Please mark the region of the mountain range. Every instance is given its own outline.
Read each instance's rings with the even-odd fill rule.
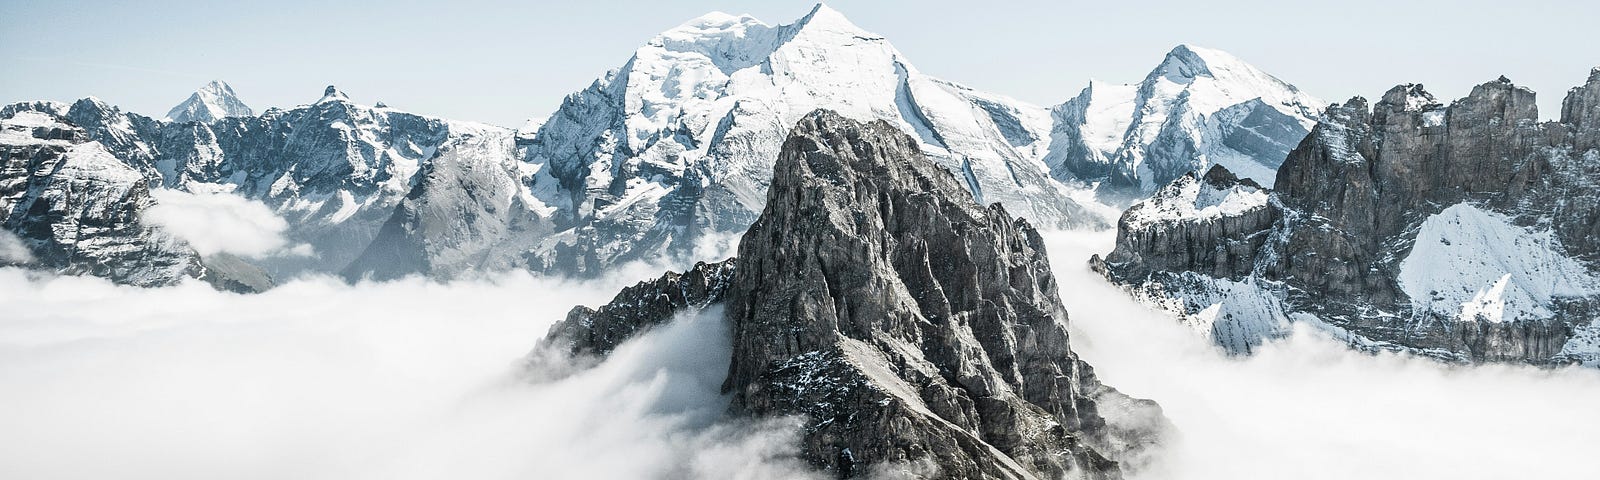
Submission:
[[[1191,46],[1178,46],[1141,85],[1112,87],[1098,83],[1054,109],[1036,106],[922,74],[886,39],[858,27],[834,9],[819,5],[793,24],[773,26],[748,17],[712,13],[660,34],[620,66],[566,98],[555,112],[515,130],[358,104],[333,86],[309,104],[254,114],[225,82],[210,83],[158,120],[88,98],[69,104],[34,102],[12,105],[7,111],[38,111],[60,119],[145,178],[149,187],[210,195],[235,195],[264,204],[288,221],[287,241],[311,247],[313,256],[275,256],[250,261],[278,279],[312,271],[380,279],[416,274],[442,279],[506,269],[591,277],[622,264],[663,258],[698,259],[741,234],[760,212],[783,134],[804,114],[822,106],[858,120],[885,120],[913,136],[930,159],[961,177],[968,190],[983,202],[999,202],[1038,225],[1051,229],[1110,226],[1118,203],[1144,186],[1213,163],[1275,166],[1286,144],[1310,123],[1312,98],[1224,53]],[[1113,89],[1131,100],[1107,99]],[[13,226],[43,218],[16,218]],[[110,271],[113,280],[132,281]]]

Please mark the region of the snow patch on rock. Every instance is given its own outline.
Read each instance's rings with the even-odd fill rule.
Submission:
[[[1467,202],[1449,207],[1424,221],[1419,230],[1412,251],[1401,264],[1400,287],[1411,299],[1417,311],[1430,311],[1467,321],[1497,322],[1548,319],[1556,315],[1551,309],[1552,300],[1558,297],[1586,296],[1600,293],[1600,283],[1582,264],[1566,255],[1559,241],[1548,231],[1518,226],[1501,214],[1485,211]]]

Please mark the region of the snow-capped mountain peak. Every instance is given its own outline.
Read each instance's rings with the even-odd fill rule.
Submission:
[[[515,235],[547,228],[550,234],[520,245],[504,239],[462,243],[428,232],[436,228],[412,220],[392,232],[400,237],[373,242],[381,248],[422,249],[429,252],[369,250],[371,262],[351,266],[352,273],[384,272],[383,259],[428,254],[430,271],[446,275],[469,266],[459,259],[488,259],[492,262],[588,274],[621,262],[690,250],[698,240],[745,230],[763,207],[774,161],[790,128],[805,115],[823,107],[857,121],[883,120],[916,138],[922,151],[961,179],[977,200],[1004,203],[1009,212],[1052,227],[1103,223],[1105,219],[1087,210],[1068,188],[1050,179],[1040,160],[1051,119],[1045,109],[922,75],[883,37],[865,31],[828,6],[818,5],[793,23],[774,26],[751,17],[717,13],[700,16],[660,34],[635,51],[627,63],[566,98],[559,110],[542,121],[531,121],[516,134],[529,178],[507,178],[493,198],[523,198],[529,217],[470,227]],[[415,208],[491,197],[487,194],[455,192],[460,182],[423,183]]]
[[[1277,165],[1311,128],[1325,103],[1224,51],[1184,44],[1173,48],[1140,83],[1122,86],[1093,83],[1076,98],[1056,107],[1051,156],[1046,160],[1057,178],[1102,181],[1114,191],[1131,190],[1137,197],[1152,192],[1159,186],[1186,173],[1200,171],[1214,164],[1223,164],[1239,175],[1271,186]]]
[[[166,118],[171,121],[180,123],[195,122],[207,123],[227,117],[252,116],[254,111],[238,98],[231,86],[219,79],[208,83],[195,92],[186,100],[176,106],[168,112]]]
[[[1213,111],[1259,97],[1269,105],[1286,107],[1304,113],[1306,117],[1314,116],[1324,103],[1303,93],[1296,87],[1273,76],[1226,52],[1182,43],[1168,53],[1163,63],[1150,73],[1142,85],[1152,96],[1176,96],[1179,91],[1190,90],[1188,101],[1199,110]]]

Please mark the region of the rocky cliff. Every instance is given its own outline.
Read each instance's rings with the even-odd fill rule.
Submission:
[[[1539,122],[1534,93],[1503,78],[1477,86],[1469,95],[1445,107],[1418,84],[1392,88],[1374,105],[1359,97],[1328,109],[1322,123],[1284,160],[1271,195],[1216,172],[1207,175],[1209,191],[1249,189],[1260,199],[1230,210],[1176,212],[1161,205],[1208,202],[1185,186],[1196,178],[1180,179],[1121,218],[1117,247],[1104,262],[1111,277],[1155,298],[1173,301],[1233,350],[1247,350],[1262,338],[1282,334],[1294,321],[1318,325],[1361,347],[1401,349],[1452,360],[1545,363],[1600,360],[1600,328],[1594,324],[1600,299],[1600,193],[1600,152],[1596,145],[1600,68],[1585,83],[1569,92],[1559,121]]]
[[[733,396],[732,413],[746,417],[799,416],[805,418],[802,454],[811,464],[846,479],[878,468],[897,468],[933,478],[1119,478],[1122,460],[1135,464],[1148,452],[1164,422],[1153,402],[1133,400],[1104,385],[1070,349],[1064,312],[1039,234],[1000,206],[980,207],[958,178],[922,156],[916,141],[887,122],[860,123],[823,110],[802,119],[783,144],[763,213],[741,240],[738,257],[629,288],[610,304],[595,310],[580,307],[554,329],[541,348],[602,354],[628,337],[684,309],[721,302],[732,327],[733,354],[724,390]]]

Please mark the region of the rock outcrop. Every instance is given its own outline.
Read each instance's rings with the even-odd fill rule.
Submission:
[[[932,478],[1119,478],[1122,464],[1136,464],[1149,452],[1164,421],[1153,402],[1132,399],[1102,384],[1070,348],[1065,315],[1040,237],[1027,222],[1013,217],[1001,205],[979,206],[957,177],[924,157],[915,141],[887,122],[860,123],[824,110],[806,116],[790,133],[776,164],[764,211],[741,240],[738,257],[630,288],[598,311],[580,307],[554,329],[541,348],[599,354],[685,308],[721,303],[732,328],[733,354],[724,390],[732,396],[732,414],[752,417],[799,416],[805,419],[801,453],[808,462],[841,478],[860,476],[874,469],[899,468]]]
[[[1586,84],[1569,92],[1559,121],[1539,122],[1534,93],[1503,78],[1477,86],[1470,95],[1445,107],[1419,85],[1396,86],[1371,106],[1361,97],[1329,108],[1322,123],[1284,160],[1271,197],[1221,215],[1151,215],[1161,204],[1193,200],[1182,188],[1194,178],[1180,179],[1154,198],[1128,211],[1120,223],[1117,249],[1104,262],[1110,277],[1153,296],[1178,301],[1189,314],[1198,315],[1215,306],[1203,321],[1218,331],[1270,336],[1280,334],[1295,320],[1318,324],[1361,347],[1400,349],[1457,361],[1513,361],[1539,364],[1600,361],[1600,326],[1594,325],[1600,295],[1600,154],[1596,142],[1600,72],[1597,68]],[[1260,340],[1238,337],[1218,341],[1237,351]]]

